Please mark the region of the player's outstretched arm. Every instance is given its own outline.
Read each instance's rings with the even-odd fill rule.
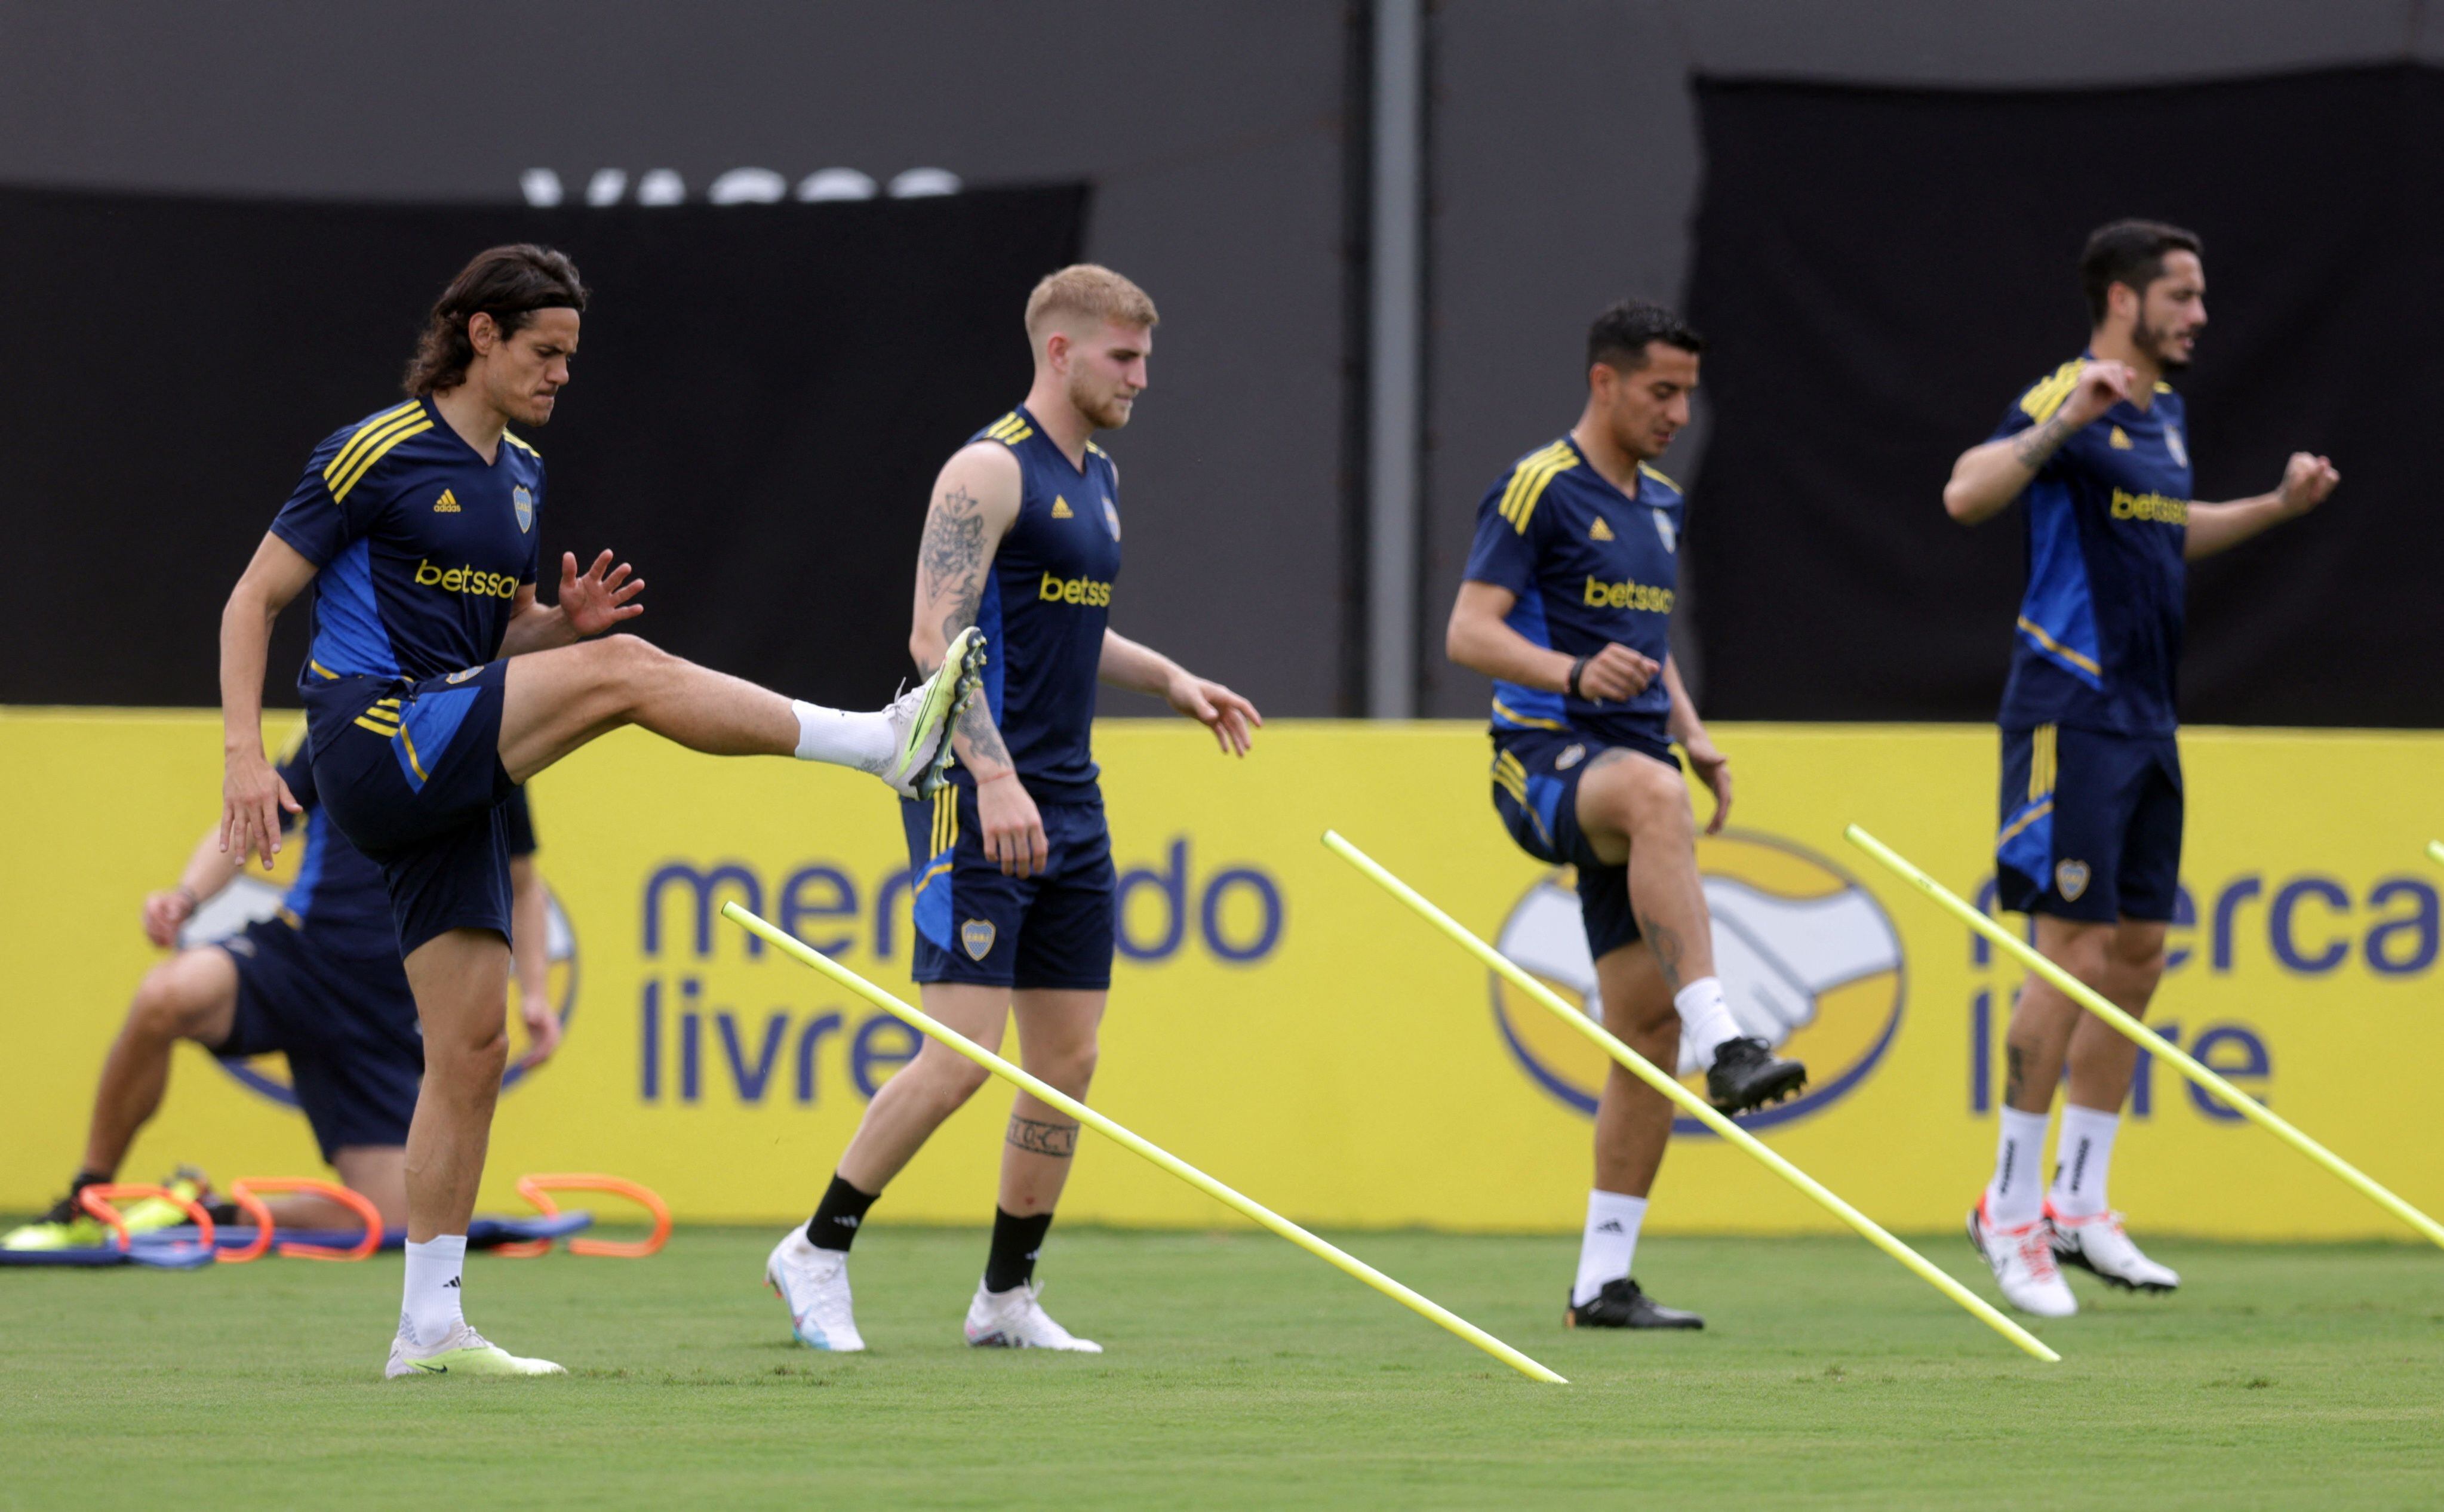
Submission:
[[[279,849],[284,815],[303,810],[265,756],[261,732],[263,690],[271,628],[279,613],[312,582],[318,570],[314,563],[278,536],[268,532],[226,603],[220,633],[220,688],[223,707],[225,765],[224,811],[218,833],[218,846],[241,867],[250,856],[258,856],[268,871]]]
[[[1947,513],[1961,524],[1974,526],[2001,512],[2023,492],[2048,460],[2072,434],[2130,396],[2138,378],[2127,363],[2101,360],[2084,363],[2077,385],[2051,415],[2025,431],[1973,447],[1960,455],[1942,497]]]
[[[1518,599],[1511,590],[1490,582],[1463,581],[1447,628],[1446,655],[1453,662],[1498,680],[1550,691],[1570,693],[1596,702],[1626,700],[1643,691],[1661,670],[1653,659],[1617,642],[1583,659],[1534,644],[1506,622]]]
[[[178,931],[200,906],[225,889],[242,868],[242,860],[234,859],[220,846],[217,825],[202,834],[174,888],[147,894],[142,909],[142,928],[148,941],[158,949],[169,949],[176,945]]]
[[[909,645],[919,671],[929,673],[941,665],[951,640],[975,622],[997,545],[1017,519],[1023,484],[1017,460],[999,444],[978,443],[954,453],[936,479],[920,544]],[[1049,855],[1039,810],[1024,787],[985,699],[978,696],[963,710],[953,741],[959,759],[974,776],[984,853],[1007,874],[1025,877],[1042,870]]]
[[[1104,683],[1162,697],[1180,714],[1198,720],[1212,729],[1223,753],[1243,756],[1251,748],[1253,729],[1263,727],[1262,717],[1251,702],[1221,684],[1196,676],[1158,652],[1106,629],[1099,663],[1099,679]]]
[[[1697,774],[1713,793],[1716,806],[1705,832],[1710,835],[1719,833],[1727,821],[1732,800],[1732,779],[1727,757],[1713,745],[1678,672],[1675,658],[1667,655],[1661,672],[1672,701],[1667,723],[1670,734],[1680,746]]]
[[[2324,502],[2339,483],[2339,472],[2324,455],[2301,452],[2290,455],[2281,482],[2273,492],[2247,499],[2217,504],[2193,503],[2190,507],[2184,551],[2185,559],[2195,560],[2231,548],[2274,526],[2305,513]]]

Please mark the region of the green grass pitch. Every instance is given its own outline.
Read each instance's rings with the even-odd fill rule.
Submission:
[[[1885,1258],[1851,1239],[1648,1241],[1639,1275],[1662,1299],[1710,1315],[1705,1334],[1648,1337],[1564,1331],[1558,1318],[1574,1240],[1367,1233],[1337,1241],[1572,1377],[1571,1387],[1538,1386],[1268,1235],[1056,1231],[1043,1268],[1054,1315],[1110,1350],[1101,1358],[969,1351],[958,1325],[985,1249],[981,1232],[878,1226],[861,1240],[853,1270],[870,1355],[836,1358],[797,1348],[759,1276],[770,1231],[684,1228],[651,1261],[471,1261],[471,1316],[509,1348],[565,1362],[567,1380],[384,1383],[378,1374],[396,1315],[398,1263],[266,1263],[197,1273],[0,1272],[0,1505],[12,1507],[704,1506],[1672,1506],[1938,1507],[2001,1499],[2051,1507],[2403,1507],[2444,1502],[2444,1257],[2424,1246],[2150,1245],[2190,1282],[2176,1299],[2133,1299],[2076,1281],[2086,1312],[2041,1331],[2067,1358],[2052,1368],[2026,1358]],[[1983,1276],[1957,1236],[1929,1236],[1920,1246],[1972,1285]]]

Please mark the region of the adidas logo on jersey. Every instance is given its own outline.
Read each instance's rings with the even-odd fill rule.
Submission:
[[[1616,539],[1615,534],[1602,517],[1597,516],[1590,530],[1590,539],[1597,541],[1612,541]]]
[[[462,506],[455,500],[454,491],[446,489],[443,493],[435,504],[434,508],[435,512],[462,512]]]
[[[2117,450],[2133,450],[2133,443],[2125,432],[2117,424],[2110,429],[2108,440],[2111,448]]]
[[[1057,520],[1065,520],[1074,518],[1074,512],[1066,503],[1065,498],[1057,495],[1050,512],[1050,518]]]

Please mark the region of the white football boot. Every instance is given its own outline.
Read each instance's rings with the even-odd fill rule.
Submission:
[[[2019,1310],[2043,1318],[2066,1318],[2076,1314],[2079,1305],[2054,1261],[2051,1227],[2044,1216],[2021,1226],[1996,1226],[1988,1218],[1983,1193],[1968,1218],[1968,1237],[1990,1265],[2007,1300]]]
[[[1003,1293],[988,1292],[981,1280],[965,1319],[965,1335],[973,1347],[1035,1348],[1098,1354],[1103,1350],[1096,1341],[1077,1338],[1046,1314],[1038,1301],[1041,1286],[1033,1282]]]
[[[2079,1266],[2112,1285],[2125,1289],[2157,1293],[2169,1292],[2179,1286],[2178,1273],[2146,1257],[2127,1235],[2119,1211],[2109,1211],[2083,1218],[2062,1217],[2048,1201],[2045,1214],[2052,1228],[2051,1250],[2057,1264]]]
[[[839,1353],[861,1352],[866,1348],[854,1321],[850,1285],[846,1273],[847,1252],[816,1248],[801,1227],[792,1229],[769,1253],[766,1273],[767,1282],[791,1311],[793,1336],[806,1347]]]
[[[950,642],[941,667],[922,683],[899,695],[886,711],[895,745],[894,754],[875,774],[903,799],[928,799],[944,786],[954,759],[951,738],[960,713],[982,690],[982,672],[987,660],[985,634],[971,625]]]
[[[384,1373],[386,1379],[417,1376],[527,1376],[566,1374],[565,1367],[546,1360],[515,1356],[490,1342],[463,1320],[440,1340],[438,1348],[428,1350],[411,1343],[402,1336],[395,1337]]]

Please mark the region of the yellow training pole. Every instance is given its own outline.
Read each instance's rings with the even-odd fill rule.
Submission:
[[[1326,831],[1323,842],[1448,935],[1453,940],[1604,1050],[1615,1061],[1704,1122],[1713,1132],[1757,1159],[2027,1354],[2051,1364],[2062,1356],[1969,1289],[1718,1112],[1470,931],[1334,831]]]
[[[2444,1227],[2356,1169],[2088,986],[2009,931],[1966,902],[1854,823],[1845,828],[1845,838],[2014,956],[2075,1002],[2248,1116],[2440,1245],[2444,1245]]]
[[[723,905],[722,914],[965,1058],[1065,1113],[1169,1172],[1473,1344],[1535,1380],[1567,1385],[1566,1378],[1418,1293],[1351,1256],[944,1025],[732,901]]]

